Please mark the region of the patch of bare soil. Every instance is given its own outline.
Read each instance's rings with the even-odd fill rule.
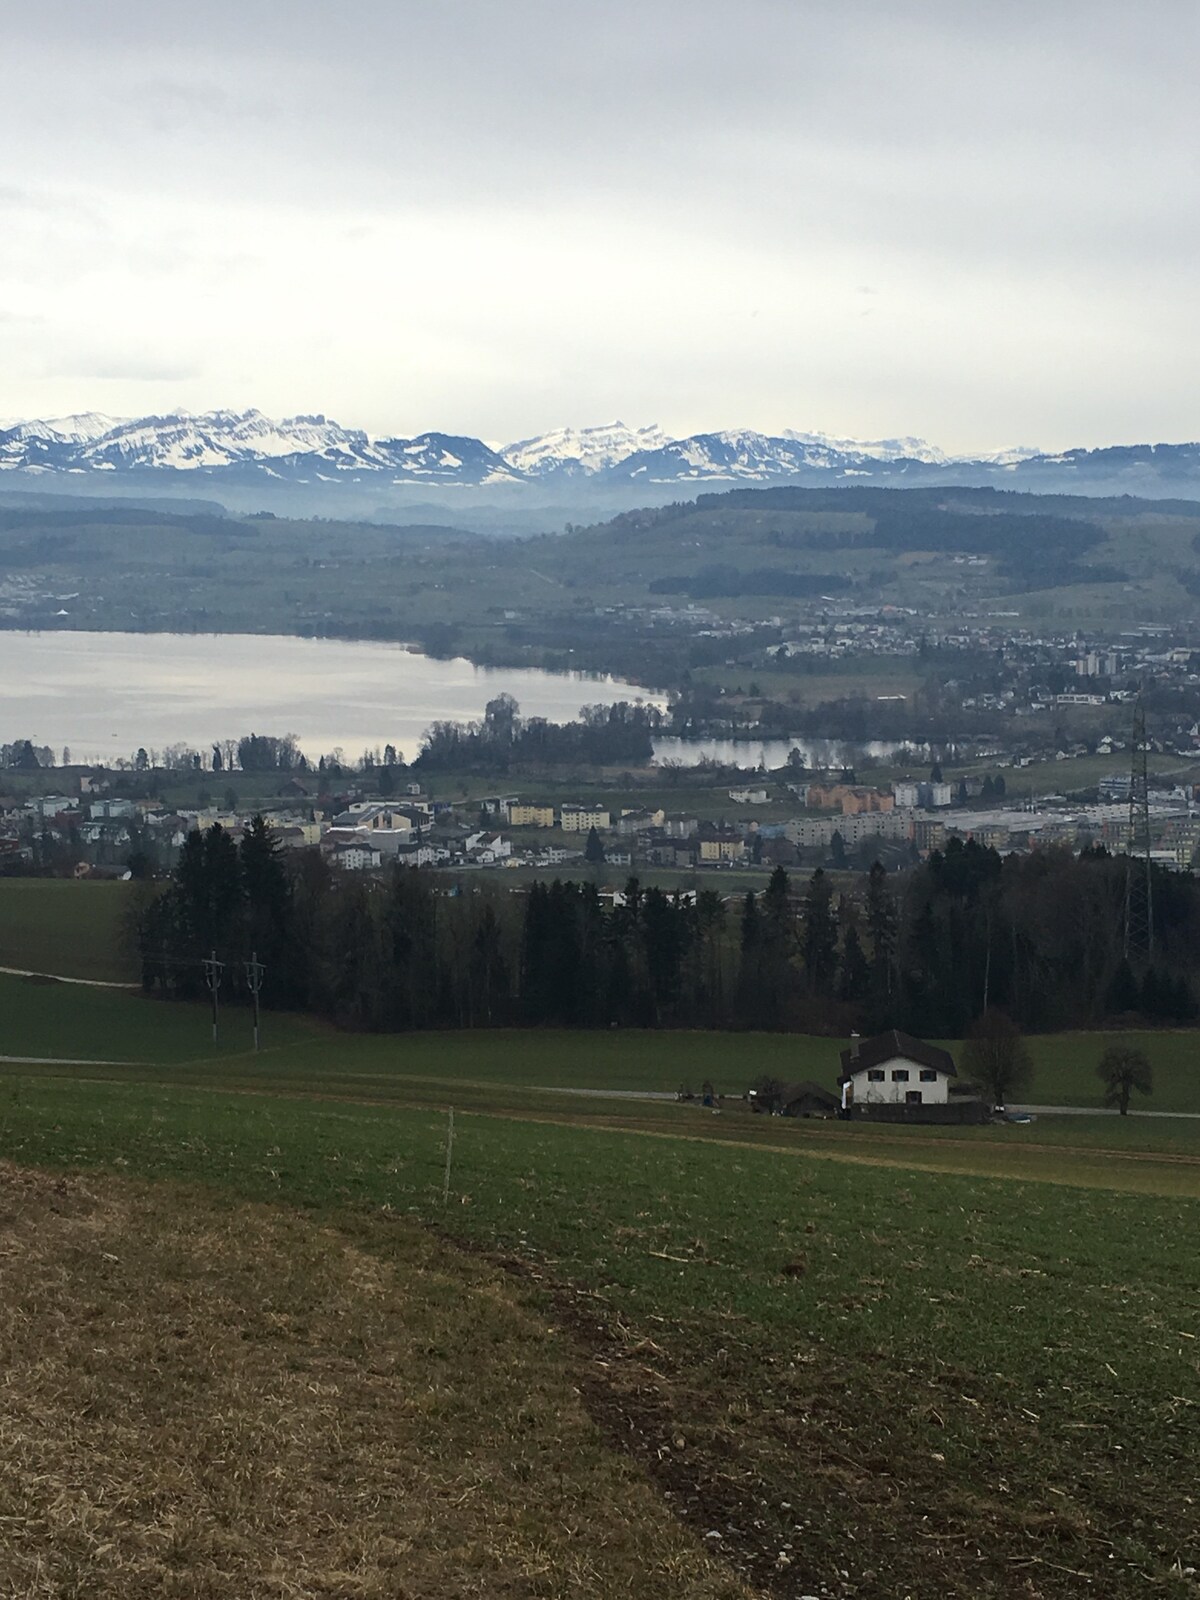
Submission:
[[[0,1595],[17,1600],[399,1600],[531,1597],[745,1600],[752,1592],[673,1517],[643,1472],[603,1442],[556,1337],[497,1270],[401,1223],[390,1226],[387,1260],[300,1215],[161,1186],[48,1177],[0,1163]]]
[[[800,1516],[808,1514],[808,1505],[793,1507],[749,1465],[754,1449],[740,1450],[762,1432],[762,1418],[737,1407],[734,1374],[705,1373],[699,1363],[680,1369],[677,1352],[629,1328],[599,1294],[560,1282],[528,1261],[461,1242],[529,1286],[552,1307],[555,1322],[570,1338],[583,1360],[578,1390],[607,1443],[641,1465],[675,1515],[755,1591],[789,1600],[863,1594],[856,1581],[824,1583],[813,1577],[814,1561]]]
[[[549,1306],[555,1325],[571,1338],[583,1363],[579,1389],[606,1442],[640,1465],[676,1515],[753,1590],[782,1600],[948,1600],[1068,1600],[1113,1593],[1110,1542],[1066,1499],[1041,1508],[1016,1494],[991,1496],[947,1475],[941,1447],[954,1407],[968,1406],[999,1459],[1016,1460],[1025,1446],[1017,1419],[981,1412],[972,1372],[950,1369],[899,1394],[891,1361],[839,1358],[832,1366],[812,1351],[782,1361],[758,1348],[733,1317],[685,1332],[653,1316],[631,1327],[604,1294],[565,1282],[530,1260],[462,1243],[527,1285],[530,1301]],[[1146,1578],[1144,1592],[1167,1592]]]

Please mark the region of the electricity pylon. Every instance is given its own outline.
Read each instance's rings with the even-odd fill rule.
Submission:
[[[1124,936],[1124,952],[1127,959],[1152,959],[1154,939],[1151,846],[1148,799],[1147,741],[1144,709],[1139,698],[1135,707],[1132,742],[1129,824],[1126,857]]]

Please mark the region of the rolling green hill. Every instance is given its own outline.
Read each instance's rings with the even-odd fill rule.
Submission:
[[[905,606],[930,619],[960,617],[965,608],[1003,604],[1036,621],[1052,615],[1081,623],[1126,617],[1169,622],[1194,610],[1200,505],[1006,494],[990,490],[843,490],[741,490],[619,516],[606,524],[506,541],[440,527],[96,511],[6,512],[0,520],[0,575],[20,575],[5,612],[9,627],[60,627],[56,594],[79,592],[69,625],[76,628],[294,633],[413,640],[483,662],[584,667],[669,685],[689,667],[724,659],[721,641],[707,654],[691,630],[677,639],[653,624],[650,611],[693,605],[747,622],[797,613],[827,592],[843,602]]]

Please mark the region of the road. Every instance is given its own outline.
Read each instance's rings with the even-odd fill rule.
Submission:
[[[0,1055],[0,1064],[51,1066],[66,1065],[111,1066],[125,1066],[131,1063],[115,1061],[78,1058],[44,1058],[15,1055]]]
[[[84,986],[127,991],[141,988],[139,983],[119,982],[73,977],[15,968],[7,966],[0,966],[0,975],[8,975],[43,980],[47,982],[63,983]]]
[[[1053,1105],[1013,1105],[1007,1108],[1012,1112],[1036,1115],[1107,1116],[1119,1116],[1118,1110],[1108,1108]],[[1158,1118],[1200,1120],[1200,1112],[1186,1112],[1131,1109],[1128,1114],[1129,1118]]]
[[[618,1100],[657,1101],[677,1101],[676,1093],[669,1091],[591,1088],[571,1088],[559,1086],[543,1086],[539,1091],[546,1093]],[[1078,1106],[1010,1104],[1009,1111],[1020,1114],[1055,1116],[1116,1116],[1120,1113],[1114,1109]],[[1130,1109],[1129,1118],[1151,1118],[1193,1120],[1200,1121],[1200,1112],[1185,1112]]]

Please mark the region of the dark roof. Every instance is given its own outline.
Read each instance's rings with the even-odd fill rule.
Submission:
[[[840,1098],[827,1088],[811,1080],[806,1080],[787,1084],[783,1089],[780,1099],[782,1105],[787,1106],[801,1099],[809,1099],[819,1104],[835,1107],[840,1105]]]
[[[957,1071],[953,1058],[948,1052],[918,1039],[899,1030],[892,1029],[871,1038],[858,1041],[854,1046],[841,1052],[841,1072],[838,1081],[844,1084],[854,1072],[881,1066],[896,1057],[904,1057],[919,1065],[956,1077]]]

